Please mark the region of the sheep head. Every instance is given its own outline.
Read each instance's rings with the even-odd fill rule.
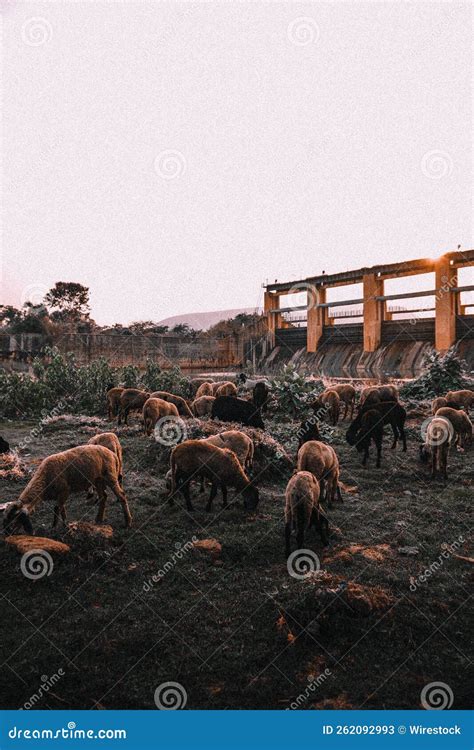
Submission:
[[[18,533],[22,529],[27,534],[31,535],[34,533],[32,524],[28,512],[20,502],[13,502],[5,509],[4,524],[4,530],[7,535]]]

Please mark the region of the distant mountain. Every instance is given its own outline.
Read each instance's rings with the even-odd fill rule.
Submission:
[[[169,317],[159,321],[156,325],[165,325],[171,328],[179,324],[186,324],[196,330],[206,330],[220,321],[232,318],[239,314],[251,314],[257,312],[261,312],[261,308],[240,308],[236,309],[232,309],[216,311],[191,313]]]

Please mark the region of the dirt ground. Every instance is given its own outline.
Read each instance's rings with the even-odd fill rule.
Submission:
[[[385,436],[382,467],[376,470],[373,456],[364,470],[358,454],[343,439],[348,422],[337,425],[333,444],[340,458],[344,502],[327,510],[332,533],[326,549],[312,530],[304,543],[319,559],[320,570],[298,579],[289,574],[284,554],[283,518],[284,490],[291,472],[278,460],[258,477],[261,501],[256,514],[245,514],[240,498],[223,510],[218,496],[212,514],[204,512],[205,498],[194,489],[195,513],[187,513],[181,500],[171,509],[166,502],[164,477],[169,451],[145,436],[137,425],[118,430],[124,451],[124,484],[134,518],[133,528],[125,531],[119,504],[110,496],[106,518],[114,533],[109,539],[51,530],[52,508],[42,505],[32,518],[36,534],[69,543],[71,553],[54,557],[51,573],[33,581],[20,572],[21,555],[1,542],[2,634],[1,705],[5,708],[22,708],[52,675],[54,684],[34,699],[34,708],[90,708],[155,709],[155,689],[167,682],[179,683],[189,709],[223,709],[420,708],[422,688],[435,681],[446,683],[453,695],[452,708],[468,708],[469,665],[468,602],[473,565],[452,555],[471,556],[469,525],[473,491],[473,451],[451,453],[449,482],[432,481],[418,458],[422,414],[409,421],[408,454],[390,450],[390,435]],[[1,502],[16,499],[41,457],[86,442],[91,435],[111,428],[107,420],[67,418],[53,421],[37,435],[35,423],[1,423],[0,433],[13,447],[21,445],[21,462],[11,477],[1,477]],[[266,427],[294,458],[296,422],[272,417]],[[95,508],[77,494],[68,502],[68,519],[94,521]],[[216,539],[222,546],[220,553],[193,547],[192,540]],[[452,546],[443,557],[443,544]],[[418,579],[428,569],[424,582]]]

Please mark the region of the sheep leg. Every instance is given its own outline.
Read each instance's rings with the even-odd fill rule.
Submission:
[[[113,481],[109,484],[115,496],[122,506],[125,522],[125,527],[130,528],[132,524],[132,517],[129,509],[128,502],[126,496],[124,492],[117,481]],[[104,501],[104,510],[105,508],[105,499]],[[104,495],[105,497],[105,490]]]
[[[364,467],[366,466],[369,455],[369,445],[365,445],[364,452],[364,454],[362,462],[362,466]]]
[[[376,441],[377,455],[376,468],[380,468],[381,463],[382,447],[382,441],[380,440],[381,441]]]
[[[399,428],[400,436],[402,440],[403,448],[403,452],[406,452],[407,450],[406,434],[403,426],[400,426]]]
[[[286,522],[285,527],[285,549],[286,559],[287,557],[287,560],[291,553],[291,520]]]
[[[190,485],[189,480],[181,478],[179,484],[179,488],[184,498],[186,503],[186,507],[189,512],[193,512],[194,510],[193,506],[190,499]]]
[[[222,483],[221,486],[222,495],[223,501],[223,508],[226,508],[227,506],[227,487],[226,485]]]
[[[212,505],[213,501],[217,494],[218,488],[218,484],[214,481],[213,480],[211,487],[211,489],[208,501],[206,507],[206,511],[209,512],[212,510]]]
[[[107,497],[104,484],[100,479],[95,486],[99,499],[99,504],[96,519],[96,524],[104,523],[106,506]]]
[[[342,503],[344,502],[343,499],[339,484],[339,483],[336,478],[335,483],[335,493],[338,500]]]
[[[55,528],[57,525],[58,520],[59,516],[59,506],[58,504],[54,506],[52,528]]]
[[[391,425],[394,436],[394,440],[391,446],[391,449],[395,449],[397,444],[398,436],[398,431],[394,423],[391,424]]]

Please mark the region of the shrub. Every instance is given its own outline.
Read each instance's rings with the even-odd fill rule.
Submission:
[[[318,394],[325,389],[321,381],[308,381],[291,365],[285,365],[280,373],[271,382],[271,388],[272,394],[277,398],[277,411],[293,415],[295,417],[299,415]]]
[[[474,385],[465,376],[467,366],[465,362],[459,358],[453,348],[443,355],[437,352],[429,353],[426,363],[426,369],[421,376],[403,386],[400,390],[400,394],[403,398],[430,399],[444,394],[448,391],[469,388]]]

